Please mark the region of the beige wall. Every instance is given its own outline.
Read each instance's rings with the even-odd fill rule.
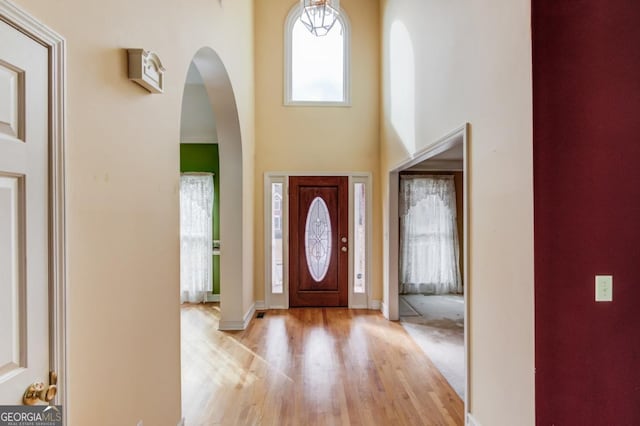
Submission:
[[[224,61],[236,95],[243,142],[243,179],[245,236],[243,250],[243,310],[264,297],[263,218],[262,174],[267,171],[327,172],[372,171],[374,184],[373,299],[381,299],[382,217],[388,190],[385,184],[389,168],[467,120],[473,125],[470,146],[470,192],[471,412],[484,425],[534,424],[533,351],[533,298],[530,19],[529,1],[443,2],[416,0],[381,0],[381,11],[373,0],[342,0],[352,24],[352,108],[283,107],[283,24],[293,0],[191,1],[187,3],[160,3],[149,0],[108,2],[17,0],[25,8],[68,39],[68,182],[69,306],[70,418],[73,425],[134,424],[141,419],[149,425],[176,425],[180,415],[178,272],[178,194],[180,115],[184,81],[191,56],[202,46],[212,46]],[[123,48],[142,47],[156,50],[167,69],[164,95],[149,95],[126,79],[126,62]],[[405,25],[414,53],[413,91],[393,84],[389,51],[392,24],[397,21]],[[382,123],[379,119],[380,11],[382,15]],[[392,105],[411,106],[414,116],[403,116],[392,124]],[[407,150],[401,139],[413,141]],[[253,8],[259,20],[253,25]]]
[[[470,281],[468,285],[470,304],[470,411],[481,425],[534,425],[533,230],[532,180],[532,134],[530,0],[470,2],[445,2],[430,0],[381,0],[383,51],[383,76],[381,170],[383,177],[397,164],[465,122],[471,122],[470,155]],[[388,185],[382,185],[383,201],[388,197]]]
[[[373,176],[374,200],[373,223],[380,223],[379,174],[379,22],[378,3],[372,0],[343,0],[340,6],[345,9],[351,22],[351,107],[283,107],[283,99],[284,23],[287,15],[296,0],[255,0],[255,13],[262,18],[256,21],[255,31],[256,61],[256,166],[255,183],[256,187],[255,244],[255,292],[257,300],[264,300],[264,268],[263,181],[264,173],[271,171],[306,172],[371,172]],[[381,255],[381,234],[379,226],[374,226],[373,243],[373,299],[381,300],[381,272],[379,259]]]
[[[69,331],[70,397],[69,416],[72,425],[134,425],[140,419],[147,425],[176,425],[180,417],[180,343],[179,339],[178,196],[180,115],[185,76],[192,57],[200,47],[209,46],[216,50],[227,67],[236,96],[243,142],[245,178],[246,207],[253,208],[254,81],[253,76],[253,5],[250,0],[222,1],[157,2],[152,0],[102,2],[74,0],[18,0],[19,4],[68,40],[68,138],[67,142]],[[123,48],[138,47],[156,50],[166,68],[165,94],[152,96],[126,78],[126,58]],[[244,265],[250,272],[245,297],[252,297],[252,232],[246,232]],[[245,228],[252,229],[253,213],[244,211]]]

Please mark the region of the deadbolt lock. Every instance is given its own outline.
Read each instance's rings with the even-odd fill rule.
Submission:
[[[57,373],[52,371],[49,378],[50,383],[48,386],[41,382],[37,382],[30,385],[26,390],[23,396],[23,403],[26,405],[35,405],[39,401],[50,403],[53,400],[57,393]]]

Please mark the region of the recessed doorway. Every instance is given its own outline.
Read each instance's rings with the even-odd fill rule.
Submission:
[[[371,300],[371,270],[372,212],[371,175],[367,173],[313,173],[267,172],[264,177],[265,269],[265,300],[256,302],[258,309],[285,309],[304,306],[338,306],[359,309],[380,309],[380,301]]]
[[[400,172],[399,295],[399,313],[401,324],[428,356],[460,397],[464,398],[465,371],[464,357],[464,290],[462,253],[463,249],[463,173],[456,163],[457,148],[452,149]],[[433,164],[437,161],[442,161],[442,156],[451,157],[446,166]]]
[[[467,150],[469,125],[465,124],[446,135],[392,170],[389,177],[388,260],[383,313],[389,319],[398,320],[437,367],[466,405],[468,390],[468,314],[469,310],[468,247],[468,198],[469,184]]]

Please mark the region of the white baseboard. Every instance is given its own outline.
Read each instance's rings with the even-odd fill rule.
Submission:
[[[256,310],[256,304],[254,303],[245,314],[242,321],[220,321],[219,326],[219,330],[224,331],[232,331],[245,330],[248,326],[251,321],[252,320]]]
[[[238,331],[243,330],[245,329],[243,321],[224,321],[224,320],[219,322],[219,327],[217,328],[221,331]]]
[[[389,318],[389,312],[388,305],[387,305],[383,302],[381,302],[381,310],[384,317],[388,320]]]
[[[377,310],[381,310],[382,306],[382,302],[379,300],[371,300],[368,305],[356,305],[349,307],[352,309],[364,309]],[[255,303],[255,310],[259,311],[267,309],[265,301],[261,300],[257,300]],[[289,309],[285,306],[271,306],[270,310],[271,309]],[[216,296],[220,295],[213,295]]]
[[[243,325],[243,329],[246,329],[250,323],[254,316],[256,311],[256,305],[254,302],[249,309],[245,314],[243,319],[244,323]]]
[[[195,136],[191,135],[193,136],[185,136],[181,137],[180,142],[181,143],[218,143],[218,140],[214,137],[210,135]]]
[[[481,426],[481,424],[476,420],[474,418],[471,414],[472,413],[467,413],[467,426]]]
[[[208,293],[207,296],[206,301],[209,302],[219,302],[220,300],[220,294],[216,294]]]

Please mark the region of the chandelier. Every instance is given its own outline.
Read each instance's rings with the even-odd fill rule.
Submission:
[[[335,23],[338,17],[340,8],[339,4],[339,0],[300,0],[302,5],[302,12],[300,18],[301,21],[310,32],[316,36],[324,36],[329,32]]]

